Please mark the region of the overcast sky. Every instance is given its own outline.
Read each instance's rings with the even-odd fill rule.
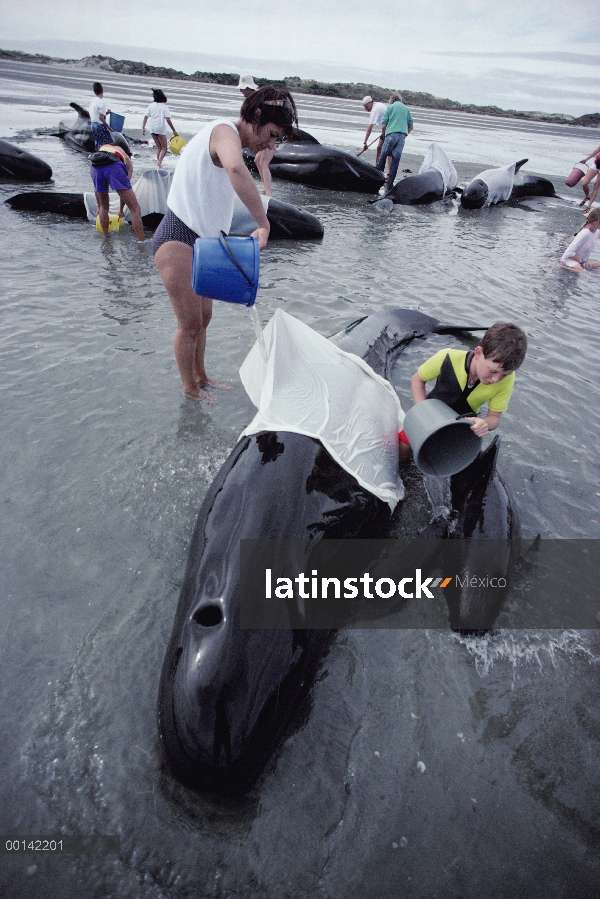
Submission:
[[[253,70],[253,75],[295,75],[357,81],[371,80],[389,87],[423,90],[463,102],[490,103],[506,107],[582,114],[599,110],[600,40],[597,14],[589,0],[425,0],[382,0],[370,4],[362,0],[251,0],[216,3],[212,0],[41,0],[3,0],[0,47],[30,42],[65,40],[161,50],[160,62],[193,72],[193,56],[184,67],[180,54],[189,53],[227,58],[244,57],[263,62],[264,71]],[[147,53],[135,57],[151,63]]]

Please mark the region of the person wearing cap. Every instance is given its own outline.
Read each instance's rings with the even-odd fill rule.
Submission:
[[[362,99],[362,105],[370,115],[369,123],[364,140],[363,153],[367,148],[370,135],[374,127],[381,127],[384,115],[387,110],[387,104],[374,101],[372,97],[368,95]],[[377,145],[376,158],[376,165],[379,160],[384,139],[383,130]]]
[[[276,148],[268,148],[255,154],[254,161],[259,173],[262,182],[265,195],[268,197],[272,197],[272,180],[269,165],[273,158]],[[258,88],[251,75],[240,75],[238,87],[245,99],[251,96]]]
[[[256,85],[252,76],[250,75],[240,75],[238,88],[246,100],[252,93],[258,89],[257,85]]]
[[[389,99],[389,105],[382,120],[382,134],[385,138],[379,161],[376,163],[376,167],[383,172],[386,159],[389,155],[392,159],[386,183],[380,190],[380,194],[391,190],[397,173],[406,137],[413,131],[413,119],[409,109],[403,104],[401,95],[397,93],[392,93]]]

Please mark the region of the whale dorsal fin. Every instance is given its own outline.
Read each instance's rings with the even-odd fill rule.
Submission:
[[[519,170],[524,164],[528,162],[528,161],[527,157],[515,163],[515,173],[519,171]]]
[[[89,112],[75,102],[71,102],[69,105],[76,111],[81,118],[85,118],[89,119],[90,117]]]

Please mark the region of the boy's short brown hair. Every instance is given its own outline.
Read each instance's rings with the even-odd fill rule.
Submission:
[[[481,349],[486,359],[496,362],[506,371],[514,371],[522,365],[527,351],[527,337],[524,331],[513,323],[497,322],[488,329],[481,342]]]

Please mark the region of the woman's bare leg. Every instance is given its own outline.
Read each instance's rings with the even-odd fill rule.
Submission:
[[[153,134],[152,136],[156,145],[157,151],[157,157],[158,167],[162,169],[162,162],[167,152],[167,140],[166,135],[157,134]]]
[[[141,210],[133,188],[125,190],[117,190],[122,205],[126,205],[129,209],[131,213],[131,222],[135,233],[139,241],[145,241],[144,227],[141,216]]]
[[[586,173],[581,183],[584,195],[584,199],[579,205],[584,205],[590,198],[590,188],[589,186],[594,179],[594,178],[598,176],[598,171],[595,166],[591,166]]]
[[[195,294],[191,285],[192,271],[192,247],[177,241],[169,241],[161,246],[155,254],[155,260],[177,318],[178,327],[174,342],[174,352],[181,378],[184,396],[213,403],[213,398],[202,387],[209,386],[229,388],[233,385],[217,383],[208,377],[205,366],[206,329],[212,315],[212,300]]]
[[[108,238],[109,226],[109,196],[108,192],[104,193],[100,193],[96,192],[96,197],[98,205],[98,214],[102,232],[105,238]]]

